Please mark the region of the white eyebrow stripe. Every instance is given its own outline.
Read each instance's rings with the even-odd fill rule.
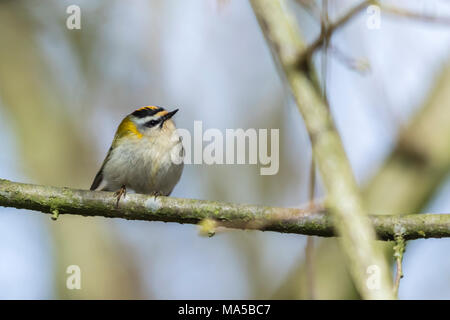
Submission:
[[[143,125],[148,122],[152,120],[157,120],[161,117],[159,116],[153,115],[155,116],[149,116],[142,118],[138,118],[135,120],[137,124],[142,125]]]

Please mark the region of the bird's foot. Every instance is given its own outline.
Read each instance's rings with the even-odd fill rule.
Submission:
[[[154,199],[155,201],[158,196],[162,196],[163,195],[162,192],[158,191],[155,191],[150,194],[153,196],[154,196]]]
[[[117,209],[119,206],[119,202],[122,196],[123,196],[124,199],[126,196],[127,190],[126,192],[126,187],[124,184],[119,190],[114,193],[116,194],[114,194],[117,199],[116,206]]]

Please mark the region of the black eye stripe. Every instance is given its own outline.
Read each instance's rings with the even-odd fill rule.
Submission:
[[[149,127],[153,127],[157,125],[157,124],[161,122],[161,118],[160,118],[156,120],[154,119],[153,119],[145,123],[144,126]]]
[[[163,108],[159,107],[157,108],[145,108],[139,109],[133,112],[132,115],[138,118],[144,118],[148,116],[152,116],[158,113],[159,112],[164,110]]]

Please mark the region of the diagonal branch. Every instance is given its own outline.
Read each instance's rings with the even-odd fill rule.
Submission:
[[[335,236],[332,218],[325,212],[307,212],[301,209],[269,207],[264,206],[236,204],[190,199],[183,199],[164,197],[156,197],[138,194],[130,194],[121,200],[119,208],[116,208],[116,200],[112,193],[87,191],[83,190],[18,183],[0,179],[0,206],[39,211],[45,213],[72,214],[92,217],[96,216],[134,220],[172,222],[196,224],[207,219],[212,219],[217,222],[216,226],[231,228],[270,231],[327,237]],[[400,216],[394,215],[370,216],[370,220],[376,230],[380,240],[393,240],[401,230],[403,240],[411,240],[423,238],[433,238],[450,237],[450,214],[423,214],[421,215],[406,215]]]
[[[371,4],[374,3],[374,0],[365,0],[349,10],[342,16],[333,23],[332,23],[323,30],[317,39],[312,42],[304,51],[299,57],[297,64],[298,66],[302,66],[307,60],[311,58],[312,54],[323,45],[325,40],[331,38],[332,34],[339,28],[343,26],[364,9]]]
[[[429,15],[429,14],[410,11],[407,9],[396,7],[389,5],[379,3],[377,0],[374,4],[378,5],[383,12],[399,18],[405,18],[412,19],[418,21],[429,22],[435,24],[440,24],[448,26],[450,25],[450,17],[446,16]]]
[[[350,165],[328,108],[312,78],[311,70],[296,67],[296,62],[303,51],[305,46],[305,42],[297,26],[284,1],[268,0],[251,0],[252,7],[267,41],[272,50],[275,60],[279,62],[282,68],[282,76],[286,78],[309,134],[315,159],[327,192],[327,205],[335,221],[336,229],[341,236],[339,240],[348,262],[350,273],[361,296],[366,299],[394,299],[393,288],[391,281],[391,273],[388,264],[379,247],[375,246],[375,233],[366,216],[367,211],[363,202]],[[378,266],[380,273],[380,290],[372,290],[367,286],[368,268],[374,265]]]
[[[413,19],[419,21],[429,22],[437,24],[450,25],[450,17],[442,16],[437,16],[413,12],[405,9],[383,4],[376,0],[365,0],[350,9],[342,16],[328,26],[324,30],[304,51],[299,57],[297,64],[301,68],[307,60],[311,58],[314,52],[323,46],[325,40],[329,39],[335,31],[343,26],[367,7],[370,5],[376,5],[385,13],[397,17]]]

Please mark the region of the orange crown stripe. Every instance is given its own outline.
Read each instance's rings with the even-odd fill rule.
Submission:
[[[137,111],[139,111],[147,109],[154,110],[159,108],[156,106],[145,106],[143,107],[142,107],[136,110]]]
[[[159,117],[164,115],[168,114],[168,111],[165,110],[163,111],[158,112],[155,116]]]

